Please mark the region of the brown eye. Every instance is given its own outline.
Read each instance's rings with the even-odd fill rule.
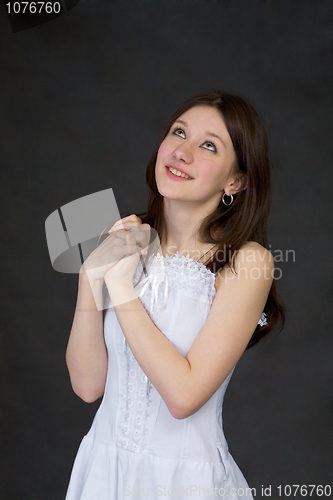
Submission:
[[[178,127],[174,128],[176,129],[173,129],[172,133],[175,135],[179,136],[180,135],[176,132],[180,132],[179,131],[183,133],[185,136],[185,132],[183,131],[184,130]]]
[[[208,149],[213,152],[217,152],[217,149],[214,143],[210,141],[207,141],[205,144],[211,145],[213,149]]]

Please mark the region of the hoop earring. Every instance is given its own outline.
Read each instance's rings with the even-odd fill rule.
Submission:
[[[222,196],[222,200],[223,204],[227,205],[225,206],[230,206],[233,202],[233,196],[231,193],[230,198],[230,202],[228,203],[226,203],[224,198],[226,193],[224,192]]]

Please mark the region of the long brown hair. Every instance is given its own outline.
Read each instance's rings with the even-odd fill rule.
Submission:
[[[166,226],[164,212],[163,197],[158,191],[155,178],[155,168],[158,151],[161,144],[169,132],[172,125],[181,115],[191,108],[200,105],[211,106],[220,112],[231,138],[237,159],[236,169],[240,173],[246,173],[248,180],[247,188],[233,196],[234,200],[230,206],[226,206],[221,201],[217,208],[202,221],[197,235],[201,241],[218,245],[217,250],[205,265],[213,272],[217,273],[226,265],[234,268],[234,259],[237,253],[246,242],[254,241],[268,249],[267,227],[270,202],[271,175],[270,158],[270,153],[267,135],[258,113],[250,103],[241,97],[216,90],[194,96],[179,107],[168,120],[154,151],[147,165],[146,176],[149,192],[147,211],[141,215],[142,223],[146,223],[155,229],[162,242],[166,236]],[[257,327],[250,340],[247,349],[252,347],[279,326],[281,332],[285,321],[285,312],[284,307],[277,295],[276,282],[273,281],[264,310],[267,316],[267,325]]]

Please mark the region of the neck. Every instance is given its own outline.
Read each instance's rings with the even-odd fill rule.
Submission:
[[[197,260],[203,252],[211,248],[212,244],[207,242],[200,241],[197,234],[201,221],[214,210],[215,206],[202,205],[181,201],[171,200],[164,198],[164,211],[166,227],[165,235],[165,239],[162,243],[163,253],[173,254],[177,252],[184,255],[189,253],[191,257],[194,252],[198,253]]]

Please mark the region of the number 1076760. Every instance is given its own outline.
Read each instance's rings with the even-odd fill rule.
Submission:
[[[61,6],[60,2],[44,2],[40,1],[36,2],[27,2],[23,1],[19,2],[17,1],[15,2],[10,2],[6,3],[7,11],[8,14],[28,14],[28,13],[32,14],[36,13],[57,14],[61,12]]]

